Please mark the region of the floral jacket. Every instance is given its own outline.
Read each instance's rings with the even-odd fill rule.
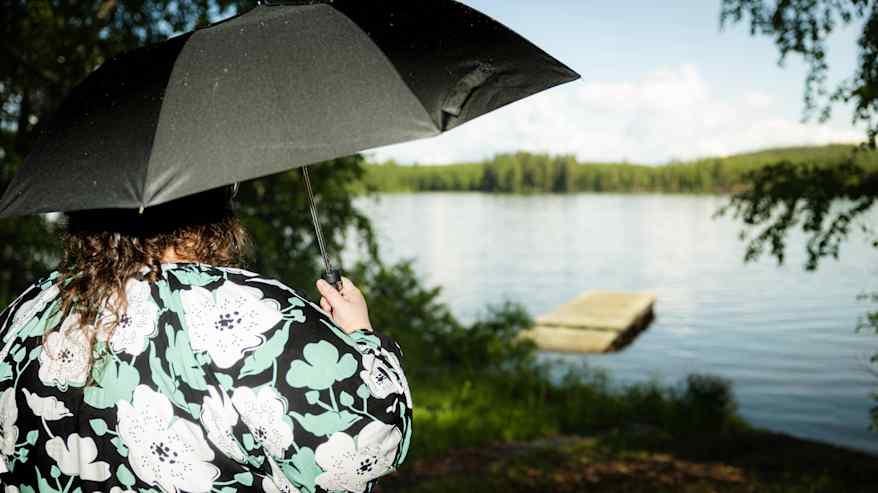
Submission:
[[[398,345],[385,335],[358,331],[348,336],[321,309],[281,282],[244,270],[193,263],[163,264],[159,282],[148,282],[141,273],[127,282],[128,310],[109,338],[101,333],[91,349],[75,314],[61,320],[56,271],[33,285],[0,315],[0,481],[7,492],[217,492],[255,491],[315,493],[372,491],[377,478],[395,469],[404,460],[411,439],[412,397],[401,365],[402,353]]]

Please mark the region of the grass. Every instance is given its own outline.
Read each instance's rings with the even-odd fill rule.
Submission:
[[[520,441],[561,434],[582,434],[634,425],[662,429],[676,436],[685,436],[693,430],[727,431],[748,429],[748,425],[737,415],[730,384],[716,377],[695,374],[679,387],[664,387],[654,382],[617,389],[612,388],[606,373],[583,367],[570,371],[558,384],[550,383],[547,365],[531,370],[511,370],[470,374],[455,372],[438,372],[426,378],[416,378],[412,384],[414,404],[414,437],[411,451],[412,457],[422,458],[441,454],[453,448],[470,447],[494,441]]]
[[[676,387],[662,386],[654,382],[622,388],[612,387],[605,373],[583,367],[568,374],[559,384],[550,384],[544,367],[533,370],[511,370],[465,374],[448,370],[414,377],[412,384],[415,405],[413,441],[406,464],[379,484],[377,491],[385,493],[528,492],[839,492],[878,491],[878,457],[752,428],[738,416],[730,384],[721,378],[695,374]]]
[[[625,387],[613,386],[607,373],[584,366],[572,369],[560,380],[551,377],[552,362],[535,363],[533,341],[521,341],[516,334],[533,323],[522,305],[506,305],[492,309],[474,325],[463,326],[452,316],[447,306],[436,301],[439,290],[424,290],[407,263],[375,273],[365,285],[381,287],[367,295],[378,302],[375,313],[380,325],[406,348],[406,368],[414,404],[413,435],[407,458],[398,471],[380,480],[375,492],[442,493],[609,492],[878,492],[878,457],[752,428],[738,413],[731,383],[710,375],[692,375],[673,387],[653,381]]]

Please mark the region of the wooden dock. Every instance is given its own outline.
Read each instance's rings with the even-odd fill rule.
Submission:
[[[656,299],[653,293],[631,293],[600,291],[596,290],[586,292],[545,315],[539,316],[534,327],[521,333],[521,337],[529,338],[535,341],[540,349],[548,351],[576,352],[581,353],[601,353],[617,351],[628,345],[649,325],[653,318],[653,310]]]

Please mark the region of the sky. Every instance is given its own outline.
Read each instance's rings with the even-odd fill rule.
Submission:
[[[529,151],[576,155],[580,161],[654,163],[718,156],[780,146],[862,141],[864,132],[851,124],[851,107],[837,106],[830,121],[822,125],[815,120],[802,124],[805,66],[798,58],[790,58],[780,68],[778,51],[769,38],[751,37],[745,24],[719,28],[720,0],[622,1],[594,0],[462,0],[466,4],[498,20],[581,74],[583,79],[543,92],[490,113],[438,137],[374,149],[364,153],[370,161],[396,160],[401,163],[438,164],[484,160],[499,152]],[[834,33],[829,41],[830,84],[852,75],[857,59],[857,26],[853,25]]]

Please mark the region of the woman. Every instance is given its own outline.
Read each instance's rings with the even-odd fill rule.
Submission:
[[[36,283],[0,314],[0,481],[8,491],[185,491],[192,492],[275,491],[313,493],[328,491],[372,491],[376,478],[396,468],[405,458],[411,434],[411,396],[400,362],[403,356],[396,342],[371,330],[366,304],[358,289],[346,278],[340,292],[319,280],[320,308],[277,280],[237,268],[246,253],[246,234],[232,211],[229,190],[223,189],[190,196],[137,214],[130,211],[86,211],[68,214],[61,267]]]

